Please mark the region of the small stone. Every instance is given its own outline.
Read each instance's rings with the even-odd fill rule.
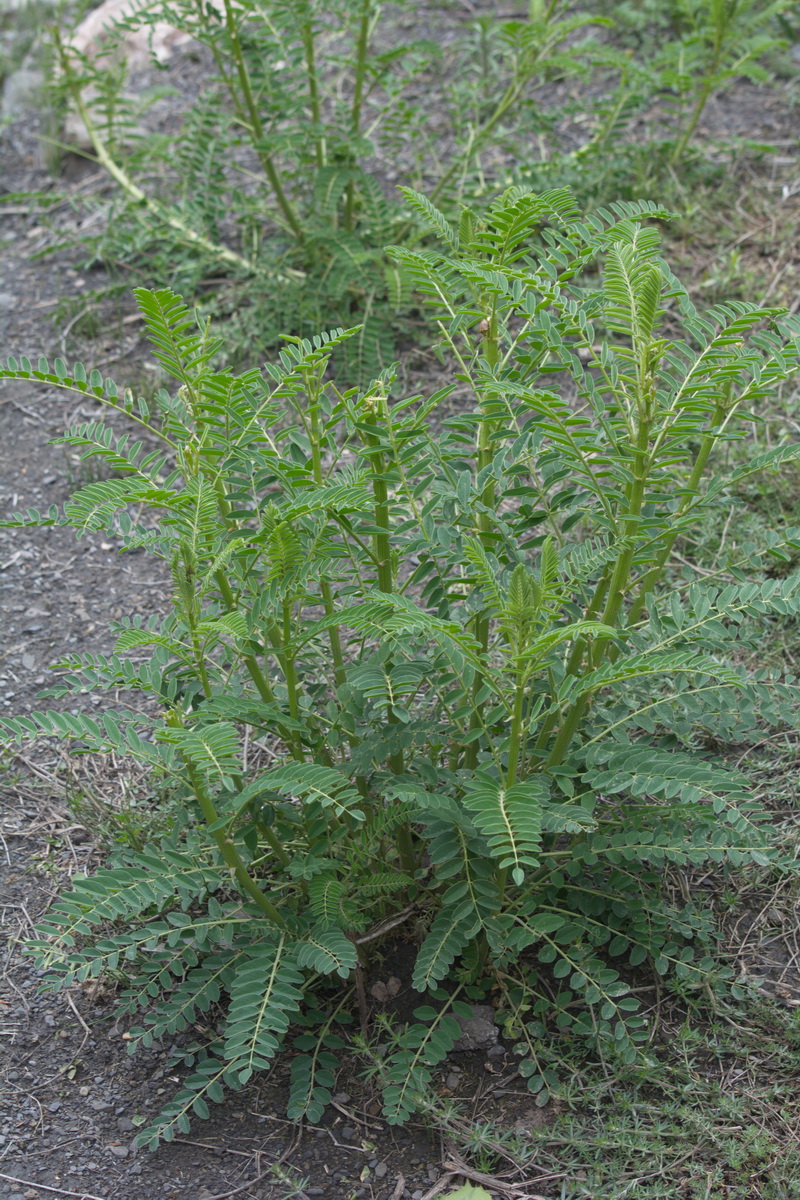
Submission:
[[[129,1132],[133,1131],[135,1127],[132,1121],[126,1117],[121,1117],[116,1121],[117,1129],[121,1132]]]
[[[492,1059],[499,1059],[505,1057],[506,1050],[501,1044],[496,1044],[488,1049],[487,1054],[487,1058]]]
[[[48,1104],[48,1110],[50,1113],[54,1113],[58,1111],[61,1106],[61,1102],[58,1100],[54,1100]]]
[[[382,1179],[388,1174],[388,1165],[384,1162],[379,1162],[374,1170],[375,1176],[378,1179]]]
[[[97,1112],[108,1111],[112,1106],[109,1102],[101,1100],[90,1100],[90,1107]]]
[[[344,1105],[349,1103],[351,1099],[351,1094],[345,1091],[342,1091],[334,1094],[333,1098],[334,1102],[340,1104]]]
[[[38,1200],[39,1195],[39,1191],[33,1188],[25,1190],[24,1194],[25,1200]]]
[[[446,1077],[446,1086],[449,1090],[454,1091],[460,1086],[461,1078],[460,1074],[452,1070]]]
[[[341,1135],[344,1140],[354,1141],[358,1138],[357,1132],[351,1125],[345,1125],[341,1131]]]
[[[416,1189],[412,1194],[412,1200],[423,1200],[424,1194],[423,1189]]]
[[[89,1095],[90,1089],[88,1086],[84,1085],[79,1088],[79,1094],[84,1097]]]
[[[54,474],[49,474],[44,476],[42,481],[44,485],[50,485],[57,482],[58,476]]]
[[[24,669],[30,671],[36,667],[36,659],[35,655],[28,653],[22,654],[22,664]],[[48,1024],[55,1024],[53,1017],[46,1017],[44,1021]]]
[[[118,1144],[112,1144],[107,1147],[111,1154],[120,1159],[125,1159],[129,1156],[129,1151],[128,1147]]]
[[[14,296],[6,292],[0,292],[0,310],[10,311],[16,307],[17,302]]]
[[[486,1050],[497,1043],[499,1039],[499,1031],[494,1022],[494,1011],[490,1006],[482,1005],[475,1005],[472,1009],[472,1017],[456,1017],[463,1033],[454,1046],[454,1050]]]

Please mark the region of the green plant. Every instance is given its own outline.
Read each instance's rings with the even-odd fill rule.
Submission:
[[[794,721],[796,689],[738,662],[751,617],[779,619],[800,612],[799,578],[764,579],[755,549],[727,563],[735,583],[670,576],[673,547],[745,477],[798,456],[800,444],[783,443],[726,472],[721,452],[800,361],[800,321],[781,310],[737,302],[699,314],[659,254],[656,205],[627,203],[585,218],[565,190],[536,195],[511,189],[479,221],[466,209],[457,229],[420,194],[406,192],[407,203],[440,235],[441,250],[391,252],[431,309],[455,383],[428,397],[393,396],[390,373],[363,390],[339,390],[326,375],[330,354],[356,330],[288,340],[276,363],[238,375],[213,370],[217,342],[170,290],[136,292],[156,356],[176,387],[136,402],[84,366],[10,359],[1,374],[91,395],[147,430],[163,447],[151,453],[99,421],[75,426],[60,440],[117,473],[83,487],[63,509],[18,516],[16,523],[106,530],[170,563],[173,607],[163,619],[120,621],[114,654],[67,658],[58,696],[86,688],[133,692],[130,707],[91,716],[53,711],[0,720],[5,741],[50,735],[132,755],[174,786],[185,809],[170,837],[142,852],[127,849],[51,908],[35,950],[53,988],[112,971],[124,980],[119,1012],[143,1022],[131,1030],[131,1048],[184,1031],[223,998],[228,1006],[220,1033],[183,1046],[186,1086],[141,1137],[153,1146],[271,1063],[294,1027],[290,1115],[317,1120],[330,1096],[350,998],[341,990],[389,927],[411,920],[423,929],[412,985],[436,1000],[394,1037],[382,1065],[385,1116],[400,1123],[420,1104],[432,1069],[452,1049],[474,980],[492,975],[531,1091],[543,1102],[558,1080],[549,1054],[553,1039],[628,1064],[648,1032],[614,960],[671,974],[684,991],[723,984],[727,973],[713,961],[709,917],[696,905],[670,906],[659,887],[668,864],[780,869],[783,861],[741,775],[698,746],[761,723]],[[271,765],[244,771],[241,730],[270,749]],[[437,411],[458,384],[465,404],[445,421]],[[136,693],[155,698],[162,715],[146,715]]]
[[[770,76],[759,60],[784,43],[778,19],[793,7],[784,0],[684,0],[679,7],[680,37],[666,46],[660,64],[656,58],[662,84],[674,90],[679,98],[681,108],[671,160],[674,165],[682,158],[693,136],[710,97],[738,77],[746,77],[754,81],[764,81]]]
[[[53,30],[57,93],[74,107],[87,129],[95,156],[119,185],[125,199],[98,248],[102,258],[130,262],[149,257],[149,272],[176,287],[195,290],[201,277],[223,270],[244,283],[242,294],[253,313],[238,314],[243,339],[256,332],[261,345],[274,345],[283,332],[302,333],[332,319],[360,323],[360,332],[341,347],[351,376],[365,382],[392,362],[397,315],[409,299],[405,278],[383,253],[387,243],[420,236],[415,216],[389,195],[371,161],[417,158],[418,177],[435,178],[434,193],[455,204],[473,177],[481,156],[503,133],[531,120],[525,94],[538,76],[560,77],[578,71],[587,61],[588,43],[575,37],[593,18],[569,13],[564,0],[532,5],[524,20],[488,19],[483,32],[491,43],[494,67],[489,78],[472,79],[473,44],[466,38],[456,76],[478,86],[462,86],[449,113],[448,149],[441,154],[442,133],[429,108],[410,99],[410,91],[434,80],[442,54],[435,42],[419,40],[386,49],[380,6],[373,0],[338,0],[332,5],[313,0],[284,0],[267,8],[250,0],[218,7],[186,0],[144,6],[118,24],[95,59],[78,54],[60,29]],[[125,94],[117,42],[132,29],[150,29],[165,20],[200,43],[213,61],[210,83],[170,139],[142,135],[137,107]]]

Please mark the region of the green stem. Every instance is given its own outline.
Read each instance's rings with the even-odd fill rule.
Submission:
[[[381,439],[373,427],[379,422],[388,425],[388,414],[385,397],[374,395],[365,399],[363,411],[367,424],[362,427],[362,434],[366,446],[370,449],[369,464],[372,480],[374,504],[374,524],[376,531],[373,535],[374,556],[377,567],[377,587],[383,594],[393,594],[394,584],[391,560],[391,532],[389,495],[386,474],[387,468],[386,457],[381,447]],[[395,831],[396,845],[402,868],[412,876],[417,866],[409,823],[405,823]],[[389,765],[394,775],[401,775],[405,773],[404,753],[400,750],[389,755]],[[390,707],[387,716],[387,724],[394,726],[400,723]]]
[[[525,752],[524,705],[527,685],[528,673],[525,668],[518,668],[510,735],[510,741],[506,783],[509,788],[516,783],[520,766]]]
[[[360,131],[371,21],[373,0],[363,0],[356,44],[356,55],[354,69],[354,92],[351,110],[351,119],[350,123],[351,135],[354,140],[358,138]],[[344,221],[345,227],[348,231],[352,230],[354,222],[356,193],[354,180],[347,184],[347,191]]]
[[[472,710],[469,729],[473,736],[466,748],[464,758],[465,766],[472,771],[476,768],[478,757],[478,739],[476,731],[483,728],[483,704],[477,701],[485,682],[483,671],[478,671],[473,681],[472,692]],[[496,501],[494,480],[488,479],[484,484],[480,499],[484,510],[478,516],[478,533],[484,547],[488,552],[492,547],[493,524],[490,513],[494,510]],[[477,453],[477,476],[490,467],[492,460],[492,446],[491,437],[493,426],[484,410],[481,414],[478,434]],[[484,352],[489,365],[493,367],[497,364],[499,353],[497,319],[494,311],[488,321],[488,327],[484,335]],[[475,636],[480,647],[481,657],[485,658],[488,653],[490,630],[490,618],[480,616],[475,623]]]
[[[97,160],[128,196],[158,221],[174,230],[182,240],[216,258],[249,274],[260,273],[258,266],[235,252],[200,235],[173,212],[145,193],[112,157],[93,122],[82,96],[80,85],[74,74],[68,55],[55,29],[54,36],[61,67],[74,104],[90,138]]]
[[[321,124],[321,108],[320,104],[313,22],[310,2],[306,7],[306,15],[302,23],[301,32],[306,63],[306,71],[312,120],[315,128],[315,157],[317,166],[320,170],[326,164],[326,145],[325,138],[320,134]]]
[[[634,541],[641,516],[650,464],[648,454],[652,422],[643,402],[640,412],[634,460],[634,476],[630,486],[624,521],[620,523],[629,544],[616,559],[609,582],[606,602],[600,619],[603,624],[615,625],[619,616],[630,574],[634,553]],[[588,695],[582,695],[572,705],[566,715],[546,763],[546,767],[554,767],[562,762],[591,701]],[[599,657],[588,662],[589,669],[596,667],[600,661]],[[604,651],[602,644],[599,651],[601,657]]]
[[[322,463],[321,435],[319,417],[319,400],[321,388],[321,379],[318,374],[307,380],[307,389],[311,403],[309,409],[309,437],[312,461],[312,471],[315,482],[321,487],[324,483],[324,475]],[[337,687],[342,685],[346,678],[339,626],[331,626],[329,630],[329,639],[334,669],[334,677]],[[320,589],[326,616],[331,617],[336,610],[331,586],[328,580],[321,580]]]
[[[240,887],[256,904],[266,917],[282,930],[288,931],[289,926],[278,910],[250,875],[233,842],[227,835],[224,829],[212,829],[212,835],[223,859],[234,875]],[[196,797],[204,819],[210,828],[218,823],[218,814],[213,802],[202,782],[199,772],[187,757],[181,753],[193,791]]]
[[[712,79],[707,77],[699,94],[691,117],[684,131],[675,146],[669,160],[669,164],[673,166],[679,162],[685,152],[686,148],[694,133],[711,93],[712,87]]]
[[[628,615],[629,624],[635,624],[641,616],[648,596],[662,576],[679,533],[679,522],[691,504],[694,496],[698,489],[718,434],[718,426],[724,415],[727,406],[718,404],[715,409],[710,428],[704,436],[687,484],[687,495],[674,516],[674,529],[666,538],[654,564],[642,578]]]
[[[298,242],[303,242],[304,236],[302,228],[293,207],[285,193],[273,159],[264,149],[264,131],[253,93],[247,68],[238,34],[235,17],[230,0],[223,0],[225,10],[226,26],[236,66],[237,73],[252,131],[254,147],[279,207]]]

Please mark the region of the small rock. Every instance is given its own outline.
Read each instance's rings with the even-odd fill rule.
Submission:
[[[460,1073],[452,1071],[446,1076],[446,1087],[451,1091],[455,1090],[460,1086],[461,1078]]]
[[[377,1179],[383,1179],[388,1172],[388,1165],[384,1162],[379,1162],[375,1168],[374,1172]]]
[[[333,1098],[334,1102],[344,1105],[349,1103],[351,1099],[351,1094],[345,1091],[342,1091],[334,1094]]]
[[[31,1188],[32,1189],[27,1189],[24,1193],[25,1200],[38,1200],[39,1194],[40,1194],[38,1190]]]
[[[416,1189],[412,1194],[412,1200],[423,1200],[424,1194],[423,1189]]]
[[[55,474],[49,474],[43,477],[42,481],[44,485],[50,485],[57,482],[58,476]]]
[[[118,1144],[112,1144],[107,1147],[111,1154],[120,1159],[125,1159],[129,1156],[129,1151],[128,1147]]]
[[[88,1086],[84,1085],[79,1088],[79,1094],[84,1097],[89,1095],[90,1089]]]
[[[501,1044],[496,1044],[488,1049],[487,1054],[487,1058],[495,1060],[505,1057],[505,1049]]]
[[[94,1111],[99,1112],[109,1110],[112,1106],[109,1102],[102,1100],[90,1100],[90,1106]]]
[[[57,1100],[54,1100],[48,1104],[48,1110],[50,1113],[54,1113],[58,1111],[61,1106],[61,1102]]]
[[[341,1135],[344,1140],[355,1141],[358,1136],[357,1132],[351,1125],[345,1125],[341,1131]]]
[[[135,1127],[132,1121],[126,1117],[121,1117],[116,1121],[117,1129],[121,1132],[129,1132],[133,1131]]]
[[[492,1046],[496,1045],[499,1039],[499,1031],[494,1022],[494,1011],[490,1006],[482,1005],[473,1005],[471,1018],[461,1017],[456,1018],[462,1030],[462,1034],[454,1046],[454,1050],[487,1050]]]

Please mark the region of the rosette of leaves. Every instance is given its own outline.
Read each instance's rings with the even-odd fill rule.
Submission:
[[[82,749],[132,754],[175,788],[186,811],[169,838],[140,852],[125,848],[51,907],[32,947],[52,989],[105,974],[118,980],[132,1048],[169,1033],[187,1064],[185,1086],[141,1136],[155,1146],[287,1051],[292,1058],[290,1113],[316,1120],[330,1097],[354,988],[373,948],[405,926],[421,935],[411,985],[429,998],[377,1069],[389,1120],[406,1120],[456,1040],[465,987],[493,978],[531,1089],[543,1103],[558,1081],[543,1041],[555,1035],[628,1062],[647,1033],[625,979],[630,966],[674,975],[686,989],[723,978],[709,952],[710,920],[697,906],[668,904],[659,885],[670,865],[780,870],[783,862],[743,776],[695,745],[692,735],[796,720],[795,684],[748,673],[737,650],[752,622],[795,617],[800,607],[797,575],[771,579],[766,568],[786,547],[730,549],[725,580],[671,572],[672,549],[746,476],[800,454],[788,440],[756,457],[730,455],[762,402],[798,369],[800,322],[780,309],[737,303],[699,313],[660,256],[657,206],[621,204],[585,218],[567,192],[510,191],[479,221],[466,210],[457,229],[421,195],[407,198],[442,239],[439,250],[393,250],[437,323],[454,383],[429,396],[402,395],[389,372],[364,389],[340,390],[325,375],[330,355],[354,330],[289,341],[274,363],[239,375],[214,369],[217,343],[169,290],[136,294],[156,356],[174,383],[146,404],[80,365],[9,359],[1,374],[92,396],[158,441],[153,451],[101,420],[73,426],[59,440],[114,472],[81,488],[61,511],[22,513],[9,524],[101,530],[170,564],[173,603],[160,619],[119,621],[113,654],[65,657],[53,696],[112,691],[130,701],[89,715],[52,709],[0,721],[6,743],[43,735],[71,739]],[[268,765],[248,767],[248,744],[269,748]],[[443,420],[438,410],[458,385],[462,405]]]

